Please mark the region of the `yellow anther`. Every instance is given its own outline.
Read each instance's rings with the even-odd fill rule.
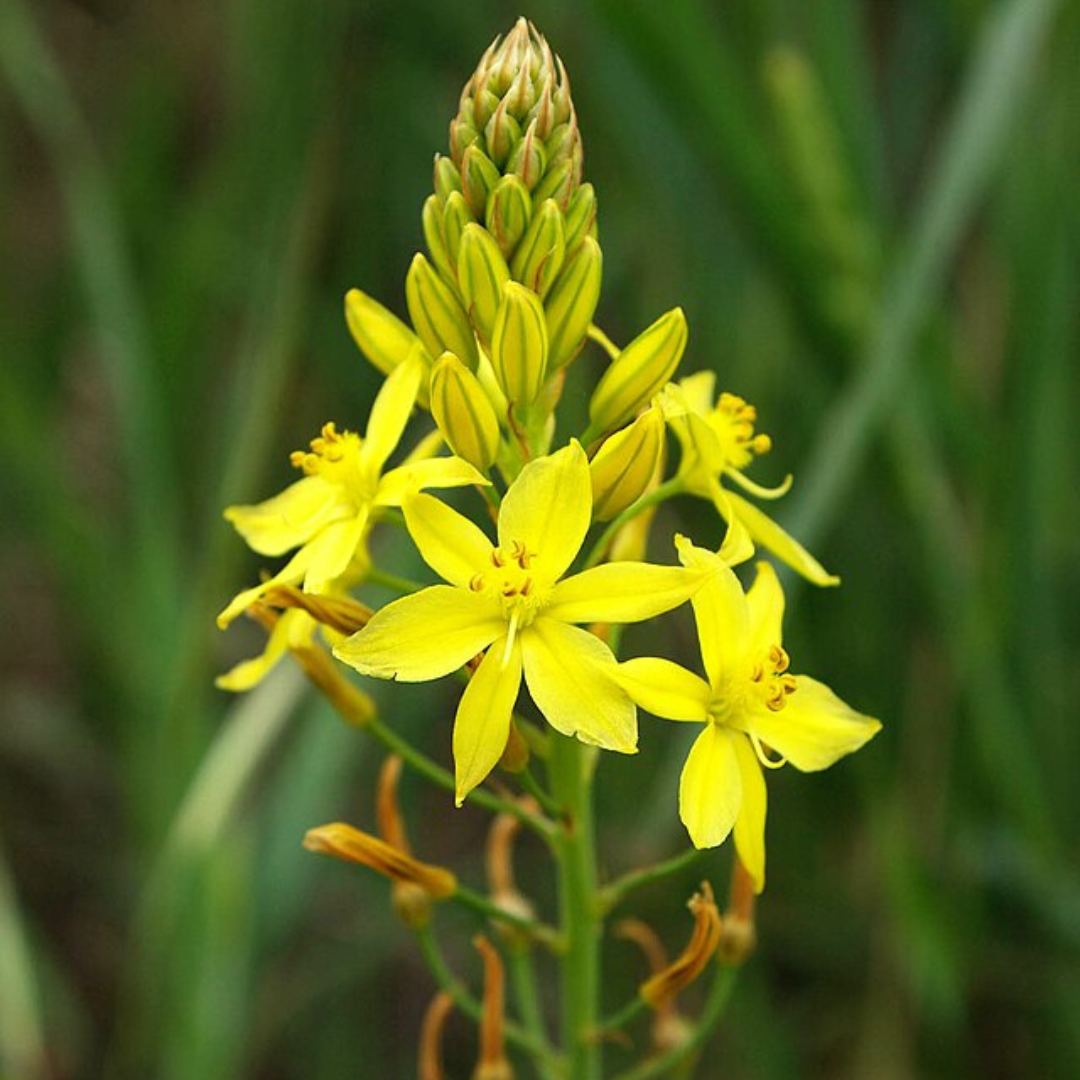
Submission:
[[[497,547],[492,549],[491,560],[494,566],[501,569],[505,564],[505,558],[499,548]]]
[[[526,577],[523,582],[520,588],[520,595],[524,597],[529,595],[533,585],[532,578]]]
[[[769,648],[768,656],[774,675],[780,675],[788,669],[790,662],[785,650],[780,645],[774,645]]]
[[[483,591],[485,585],[483,575],[479,573],[475,573],[470,579],[469,584],[470,591],[479,592]]]

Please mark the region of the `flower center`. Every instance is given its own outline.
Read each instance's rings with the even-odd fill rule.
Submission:
[[[538,611],[546,601],[546,591],[538,588],[531,570],[532,562],[537,553],[530,551],[524,542],[515,539],[507,547],[493,546],[490,555],[491,569],[477,572],[470,580],[469,587],[473,592],[486,592],[498,599],[509,625],[504,654],[504,664],[509,656],[517,632],[532,623]]]
[[[750,677],[754,692],[771,711],[780,711],[786,703],[787,696],[794,692],[797,687],[796,677],[787,673],[790,663],[788,655],[782,647],[774,644],[767,650],[762,659],[753,666]]]
[[[740,470],[749,465],[755,455],[766,454],[771,448],[771,438],[764,433],[754,434],[754,425],[757,419],[756,408],[737,395],[726,392],[722,392],[713,411],[708,418],[711,427],[719,440],[727,467]]]
[[[342,487],[358,503],[370,501],[374,493],[374,488],[361,466],[360,453],[363,442],[358,434],[347,430],[339,432],[332,421],[322,427],[320,435],[310,441],[310,451],[295,450],[290,457],[291,464],[309,476],[319,475],[327,481]]]

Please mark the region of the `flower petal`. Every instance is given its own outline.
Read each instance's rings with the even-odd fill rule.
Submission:
[[[332,582],[346,571],[361,544],[368,517],[368,508],[365,504],[349,519],[334,523],[321,530],[305,547],[309,559],[304,581],[304,590],[313,593],[323,592]]]
[[[686,567],[697,569],[713,569],[707,582],[692,598],[703,662],[712,687],[719,687],[725,674],[738,669],[748,647],[749,611],[742,587],[733,571],[716,553],[695,546],[684,536],[676,536],[676,544],[680,559]]]
[[[764,709],[754,712],[747,725],[757,736],[801,771],[817,771],[830,766],[841,757],[858,749],[881,729],[880,721],[856,712],[836,696],[829,687],[807,676],[796,675],[796,690],[787,697],[783,708],[773,713]]]
[[[532,698],[549,723],[561,733],[604,748],[626,753],[636,753],[637,743],[636,710],[630,698],[618,684],[616,661],[607,646],[594,635],[582,629],[541,616],[520,633],[525,678]]]
[[[477,572],[491,568],[492,541],[471,521],[437,498],[426,494],[415,494],[406,498],[403,507],[407,527],[424,561],[444,579],[454,585],[467,588],[470,580]]]
[[[759,509],[737,493],[725,490],[725,494],[732,509],[745,526],[755,543],[765,548],[813,584],[828,586],[839,584],[840,578],[827,572],[821,564],[800,544],[776,523]],[[722,516],[726,512],[723,504],[716,502],[717,508]]]
[[[506,636],[493,643],[467,685],[458,708],[453,731],[453,750],[456,780],[455,802],[459,807],[469,792],[486,778],[501,756],[507,744],[512,712],[519,690],[522,674],[522,660],[520,644],[516,641],[508,657],[504,657]]]
[[[739,858],[753,880],[755,892],[763,892],[765,881],[765,827],[767,807],[767,792],[762,768],[747,738],[732,736],[740,772],[743,794],[742,803],[734,828],[734,839]]]
[[[304,577],[310,558],[310,546],[307,545],[298,550],[278,573],[257,585],[238,593],[217,617],[216,621],[219,628],[224,629],[238,616],[259,599],[271,588],[281,585],[298,585]]]
[[[372,406],[361,451],[363,461],[373,476],[377,476],[399,443],[415,403],[418,390],[426,367],[415,350],[388,375]]]
[[[267,556],[278,556],[304,543],[328,522],[348,512],[348,508],[339,501],[337,488],[319,476],[307,476],[290,485],[278,494],[258,504],[229,506],[223,514],[254,551]]]
[[[437,585],[397,600],[376,612],[366,626],[334,649],[334,655],[364,675],[410,682],[425,681],[442,677],[456,670],[481,652],[505,631],[506,623],[494,605],[480,596],[451,586]]]
[[[715,723],[708,723],[695,741],[685,763],[680,781],[679,806],[680,817],[687,829],[696,848],[716,847],[725,840],[733,828],[743,800],[742,779],[732,733]]]
[[[232,692],[241,692],[249,690],[262,681],[286,653],[296,632],[297,624],[305,628],[309,639],[317,625],[310,615],[298,609],[293,609],[283,613],[272,628],[263,651],[260,655],[240,662],[228,671],[215,679],[215,687]]]
[[[773,645],[782,645],[782,626],[785,603],[783,590],[772,564],[760,560],[756,565],[757,575],[746,595],[750,624],[750,649],[755,653],[763,652]]]
[[[682,567],[654,565],[642,562],[616,562],[595,567],[558,582],[552,590],[545,615],[569,623],[595,622],[626,623],[648,619],[681,605],[701,588],[710,572],[708,568],[690,571]]]
[[[688,720],[705,721],[711,692],[710,686],[698,676],[669,660],[651,657],[633,658],[618,665],[618,680],[635,704],[656,716],[672,720]]]
[[[559,579],[578,553],[589,527],[592,507],[590,474],[585,453],[575,440],[550,456],[535,459],[526,465],[510,487],[501,504],[498,523],[499,546],[508,550],[515,541],[523,543],[533,556],[532,569],[539,583],[550,584]]]
[[[471,465],[459,458],[450,456],[411,461],[389,471],[380,478],[374,501],[377,506],[400,506],[408,495],[426,488],[446,488],[473,485],[487,485],[491,482]]]

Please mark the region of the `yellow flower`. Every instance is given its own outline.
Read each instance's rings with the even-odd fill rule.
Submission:
[[[814,584],[836,585],[840,578],[828,573],[812,555],[761,510],[737,493],[721,486],[720,478],[726,478],[757,498],[774,499],[786,494],[791,485],[791,476],[776,488],[765,488],[749,479],[744,472],[755,457],[771,450],[771,440],[767,434],[755,433],[756,409],[739,396],[724,392],[715,400],[715,372],[699,372],[665,388],[663,399],[664,412],[680,441],[683,452],[678,474],[689,492],[712,501],[725,521],[734,514],[740,519],[755,543],[765,548]]]
[[[864,744],[880,729],[880,722],[853,711],[826,686],[810,677],[788,673],[789,659],[782,646],[783,593],[775,573],[768,563],[758,563],[756,582],[745,595],[735,575],[719,556],[678,538],[679,557],[688,568],[712,568],[712,574],[692,600],[707,681],[667,660],[640,657],[620,664],[620,682],[638,705],[663,718],[703,722],[705,727],[693,745],[682,772],[679,799],[680,816],[697,848],[717,846],[733,831],[738,853],[759,892],[764,887],[766,794],[762,765],[773,769],[788,761],[803,772],[823,769]]]
[[[563,579],[586,537],[592,510],[590,471],[584,450],[574,441],[568,447],[528,463],[506,493],[500,508],[495,545],[477,526],[434,497],[417,493],[402,502],[406,523],[423,559],[450,584],[433,586],[395,601],[376,613],[366,627],[336,649],[334,654],[363,674],[412,682],[444,677],[486,650],[462,697],[456,716],[453,739],[458,803],[493,769],[507,742],[512,713],[523,675],[534,702],[555,730],[605,748],[630,753],[637,749],[636,708],[616,680],[617,664],[607,644],[575,623],[623,623],[646,619],[677,606],[694,594],[710,571],[632,562],[602,565]]]
[[[299,549],[280,572],[257,586],[239,593],[217,618],[222,628],[274,586],[303,584],[305,592],[323,593],[363,555],[363,539],[374,508],[400,505],[406,493],[428,487],[445,487],[489,483],[474,467],[455,457],[412,460],[383,474],[383,467],[399,443],[427,368],[416,354],[393,370],[374,401],[364,439],[352,431],[338,431],[333,423],[325,425],[319,438],[312,440],[310,452],[296,451],[291,462],[306,475],[272,498],[258,504],[227,507],[225,515],[253,550],[269,557]]]

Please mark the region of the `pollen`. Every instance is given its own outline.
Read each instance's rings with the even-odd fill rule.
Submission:
[[[346,430],[339,432],[333,422],[324,423],[319,435],[310,441],[310,451],[296,450],[290,456],[290,463],[308,475],[322,474],[328,478],[341,469],[350,452],[358,451],[360,446],[360,437],[353,432]]]
[[[723,391],[710,418],[710,424],[720,440],[728,468],[742,469],[749,465],[754,456],[768,453],[772,446],[772,439],[765,433],[755,433],[754,429],[757,419],[756,408],[737,395]]]

